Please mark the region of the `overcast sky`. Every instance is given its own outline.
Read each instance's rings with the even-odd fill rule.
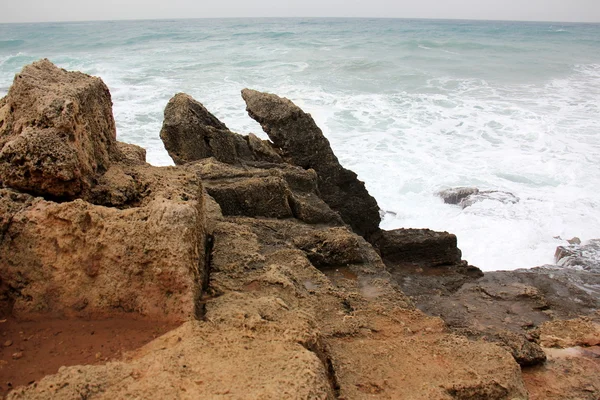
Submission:
[[[418,18],[477,19],[600,22],[600,0],[338,0],[144,0],[2,0],[6,3],[1,7],[0,22],[80,21],[95,20],[195,18],[230,17],[373,17]]]

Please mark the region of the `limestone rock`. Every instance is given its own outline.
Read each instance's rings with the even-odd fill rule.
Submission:
[[[248,89],[244,89],[241,94],[246,103],[248,114],[259,123],[275,145],[282,150],[283,158],[290,163],[306,169],[314,169],[318,176],[318,187],[322,198],[331,208],[339,213],[344,221],[351,226],[354,231],[367,238],[377,230],[380,222],[379,208],[374,198],[369,195],[363,182],[359,181],[355,173],[342,167],[332,150],[329,143],[310,115],[305,113],[288,99],[279,97],[273,94],[263,93]]]
[[[146,149],[136,145],[117,141],[117,146],[123,156],[125,161],[136,164],[146,164]]]
[[[111,110],[112,104],[110,94],[102,80],[79,72],[68,72],[57,67],[47,60],[41,60],[25,67],[16,77],[7,95],[0,103],[0,181],[6,186],[31,194],[55,198],[72,199],[86,192],[93,185],[95,177],[107,170],[113,153],[118,153],[115,125]]]
[[[517,333],[505,330],[499,330],[486,338],[492,342],[496,342],[505,347],[513,356],[515,360],[519,365],[524,366],[537,365],[546,361],[546,355],[540,345],[532,341],[528,340],[524,334]]]
[[[591,346],[600,346],[600,323],[592,321],[588,318],[579,318],[568,320],[559,320],[549,321],[541,325],[540,330],[540,342],[545,347],[567,348],[571,347],[580,346],[590,347]]]
[[[12,314],[21,319],[34,319],[40,317],[87,317],[100,318],[123,312],[150,318],[177,321],[182,321],[194,315],[196,301],[200,295],[203,268],[205,232],[203,208],[198,194],[185,200],[162,197],[159,182],[152,185],[155,195],[144,199],[142,206],[121,210],[93,205],[82,200],[60,203],[20,197],[5,189],[0,192],[1,203],[10,210],[10,221],[0,242],[0,278],[15,293]],[[169,182],[170,188],[189,185],[191,194],[200,189],[194,175],[163,167],[163,179]],[[146,167],[155,172],[159,168]]]
[[[311,263],[317,267],[325,267],[344,266],[350,264],[359,264],[363,263],[363,252],[359,245],[356,235],[344,228],[329,228],[331,229],[315,231],[310,234],[298,234],[293,239],[293,244],[306,253]]]
[[[213,185],[207,186],[207,191],[219,204],[224,215],[232,215],[261,216],[273,218],[283,218],[292,217],[292,212],[288,200],[290,194],[283,179],[276,177],[266,177],[264,178],[252,178],[228,182],[220,185]]]
[[[270,142],[260,139],[255,135],[251,133],[248,136],[248,143],[249,147],[253,154],[255,154],[257,159],[269,162],[278,163],[282,163],[283,161],[277,150]]]

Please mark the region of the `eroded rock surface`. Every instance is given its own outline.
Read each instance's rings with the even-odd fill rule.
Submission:
[[[194,175],[172,170],[163,172],[162,179],[168,180],[170,186],[191,186],[190,197],[187,201],[156,196],[144,206],[123,210],[98,206],[79,200],[62,203],[55,203],[38,198],[10,199],[15,196],[10,190],[0,189],[0,198],[18,212],[13,212],[0,244],[0,275],[4,284],[10,288],[14,302],[13,315],[19,318],[106,317],[120,312],[133,313],[144,317],[182,321],[193,315],[200,289],[197,282],[204,270],[198,261],[204,254],[204,216]]]
[[[201,184],[195,174],[172,168],[155,168],[145,163],[145,150],[137,146],[117,142],[109,91],[101,80],[81,73],[62,70],[46,59],[26,67],[18,74],[7,96],[1,101],[0,126],[0,287],[5,312],[19,319],[60,318],[104,318],[121,313],[167,321],[184,321],[194,315],[196,302],[200,296],[206,233]]]
[[[248,114],[259,123],[276,146],[281,149],[284,159],[293,164],[306,169],[313,169],[317,172],[320,192],[322,198],[331,208],[339,213],[344,221],[351,226],[354,231],[367,238],[379,229],[380,218],[379,213],[379,208],[375,200],[367,191],[363,182],[359,181],[355,173],[342,167],[332,150],[329,142],[325,137],[310,115],[304,112],[289,100],[273,94],[264,93],[248,89],[243,89],[242,96],[247,106]]]
[[[281,160],[276,150],[268,143],[259,139],[255,135],[245,136],[232,132],[200,103],[185,93],[177,93],[167,104],[164,114],[164,120],[160,136],[170,156],[177,165],[212,157],[221,162],[233,164],[243,161],[263,160],[276,162]]]
[[[600,275],[582,271],[576,272],[550,267],[527,270],[487,272],[483,278],[462,282],[458,290],[451,291],[443,284],[447,281],[414,276],[402,277],[392,270],[392,274],[399,279],[400,286],[415,302],[418,308],[432,315],[440,316],[455,331],[471,337],[484,338],[508,347],[518,362],[523,365],[539,364],[545,360],[546,356],[541,347],[538,329],[546,322],[575,318],[581,315],[595,315],[595,311],[600,308],[600,297],[597,292],[600,282]]]
[[[57,67],[47,60],[41,60],[25,67],[16,77],[6,97],[0,101],[0,179],[5,185],[30,194],[57,198],[72,199],[85,193],[93,186],[95,177],[108,169],[112,153],[118,153],[115,125],[112,114],[112,102],[108,89],[100,79],[77,72],[68,72]]]

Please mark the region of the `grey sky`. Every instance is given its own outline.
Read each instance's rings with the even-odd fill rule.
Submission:
[[[209,0],[38,0],[21,0],[15,1],[5,0],[0,16],[0,22],[80,21],[85,20],[187,18],[222,17],[384,17],[417,18],[483,19],[600,22],[600,0],[359,0]]]

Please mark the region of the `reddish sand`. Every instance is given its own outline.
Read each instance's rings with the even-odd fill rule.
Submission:
[[[123,353],[138,348],[175,327],[164,322],[144,321],[125,319],[115,319],[96,321],[74,320],[58,320],[22,322],[9,319],[0,321],[0,396],[4,397],[12,388],[34,382],[49,374],[56,373],[60,367],[83,364],[96,364],[120,358]]]

